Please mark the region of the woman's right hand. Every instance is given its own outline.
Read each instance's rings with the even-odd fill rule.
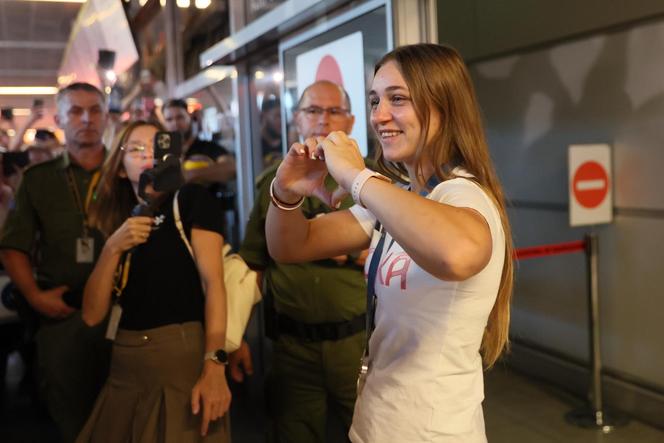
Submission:
[[[308,139],[303,143],[294,143],[289,150],[287,155],[279,166],[276,174],[275,189],[276,197],[280,200],[289,203],[294,203],[302,196],[315,196],[328,204],[329,196],[325,188],[325,178],[328,172],[325,162],[319,159],[312,158],[312,154],[315,152],[316,146],[324,138],[318,137]]]
[[[108,247],[114,252],[120,254],[130,249],[147,241],[151,232],[153,223],[153,218],[143,216],[129,217],[111,236],[106,243],[106,247]]]

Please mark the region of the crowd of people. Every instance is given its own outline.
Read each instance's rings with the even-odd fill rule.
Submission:
[[[3,108],[0,120],[0,225],[4,222],[9,208],[13,201],[14,194],[21,180],[23,169],[28,166],[47,161],[61,154],[62,148],[55,133],[48,128],[33,128],[35,124],[44,118],[44,106],[42,100],[36,99],[28,116],[20,127],[16,127],[12,110],[11,108]],[[23,143],[27,131],[31,128],[35,130],[30,144]]]
[[[508,346],[509,309],[512,287],[512,241],[502,190],[491,160],[472,83],[462,59],[454,49],[443,45],[419,44],[396,48],[377,62],[368,96],[371,125],[378,141],[375,159],[364,159],[350,134],[354,123],[351,100],[342,86],[323,79],[305,87],[294,108],[294,123],[299,139],[280,160],[280,138],[268,130],[271,164],[256,181],[256,196],[239,253],[257,275],[263,293],[266,330],[275,347],[266,384],[269,442],[325,442],[328,408],[337,414],[351,442],[486,442],[482,411],[484,370],[492,366]],[[110,122],[104,94],[91,84],[73,83],[58,92],[55,122],[64,134],[63,147],[50,134],[38,131],[41,152],[33,149],[27,169],[17,168],[18,180],[10,185],[4,176],[1,198],[6,216],[0,236],[0,258],[25,307],[22,316],[31,312],[39,324],[34,337],[38,388],[64,442],[230,441],[228,376],[238,382],[252,371],[251,351],[245,342],[233,353],[225,352],[226,300],[221,252],[225,239],[223,207],[218,198],[236,173],[233,155],[217,144],[199,139],[185,101],[176,98],[163,104],[161,121],[136,120],[115,129],[111,146],[102,142]],[[157,189],[143,177],[155,164],[155,138],[165,130],[182,136],[182,183],[170,190]],[[19,148],[20,130],[12,139],[2,132],[5,155]],[[265,102],[265,112],[280,108],[279,100]],[[43,112],[36,102],[33,119]]]

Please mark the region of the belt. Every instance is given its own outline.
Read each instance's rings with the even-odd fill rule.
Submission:
[[[326,341],[337,341],[356,334],[365,330],[366,314],[361,314],[347,321],[335,322],[312,324],[300,322],[284,314],[278,313],[276,316],[278,333],[290,335],[304,340],[313,342]]]

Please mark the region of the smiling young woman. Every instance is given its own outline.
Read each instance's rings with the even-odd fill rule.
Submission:
[[[512,241],[502,193],[488,151],[479,110],[468,72],[459,54],[452,48],[427,43],[401,47],[385,55],[376,66],[370,94],[371,122],[379,140],[378,163],[380,170],[399,184],[393,185],[383,176],[365,168],[356,143],[341,131],[293,145],[278,171],[271,190],[277,201],[294,202],[304,195],[314,195],[333,207],[344,191],[352,194],[357,206],[308,220],[297,210],[284,210],[276,205],[269,207],[266,228],[269,251],[277,261],[298,262],[330,257],[369,247],[371,252],[364,269],[368,277],[368,339],[362,366],[363,377],[349,436],[352,441],[365,443],[378,441],[486,442],[482,410],[483,390],[483,369],[492,366],[507,346],[512,278]],[[331,174],[341,188],[331,193],[323,185],[325,176]]]

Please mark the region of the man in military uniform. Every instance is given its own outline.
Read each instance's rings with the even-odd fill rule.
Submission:
[[[270,429],[275,441],[301,443],[325,441],[327,404],[333,404],[347,431],[351,422],[355,399],[356,382],[365,336],[366,289],[361,262],[357,256],[344,256],[303,264],[278,264],[271,259],[266,246],[265,229],[266,214],[270,203],[269,186],[275,175],[277,165],[266,171],[257,181],[257,195],[247,227],[246,234],[240,253],[250,266],[264,273],[264,287],[269,334],[275,339],[272,367],[268,382],[268,407],[274,426]],[[324,136],[337,129],[350,134],[354,121],[347,93],[339,85],[326,81],[319,81],[305,88],[294,115],[298,132],[303,139],[316,136]],[[307,198],[301,209],[308,219],[332,210],[315,198]],[[331,190],[337,186],[329,176],[327,185]],[[350,196],[342,204],[342,208],[352,206]]]
[[[101,140],[107,121],[104,96],[98,89],[88,83],[74,83],[58,92],[56,122],[64,131],[66,139],[66,152],[59,157],[28,169],[17,191],[15,203],[0,235],[0,257],[11,279],[32,309],[39,315],[40,325],[36,335],[38,378],[49,412],[59,428],[65,442],[73,441],[87,418],[108,372],[110,347],[103,339],[103,327],[89,328],[82,322],[79,312],[84,285],[104,244],[101,234],[87,226],[87,206],[93,196],[100,169],[105,157],[105,150]]]

